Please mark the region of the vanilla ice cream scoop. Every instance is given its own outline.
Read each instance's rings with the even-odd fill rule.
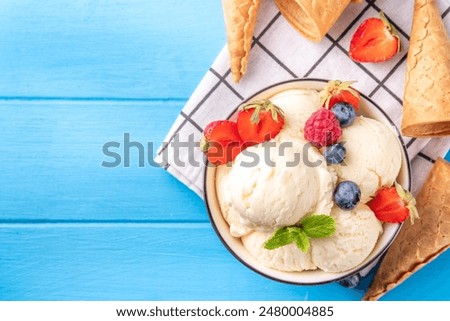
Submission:
[[[272,230],[277,227],[293,225],[297,223],[305,216],[311,213],[329,214],[332,206],[332,193],[334,188],[333,175],[328,171],[323,156],[315,149],[301,141],[280,143],[273,141],[249,147],[237,156],[231,168],[227,169],[221,168],[216,180],[218,199],[225,218],[230,225],[230,231],[233,236],[241,236],[247,233],[249,229],[263,231]]]
[[[285,117],[285,123],[283,128],[279,135],[279,140],[288,139],[289,141],[289,137],[303,139],[303,131],[305,123],[312,113],[318,110],[320,106],[320,99],[319,92],[315,90],[305,89],[292,89],[283,91],[269,98],[272,102],[283,110]]]
[[[326,272],[341,272],[346,271],[355,267],[366,259],[373,249],[380,235],[383,231],[382,225],[375,216],[368,206],[362,204],[350,211],[346,211],[342,210],[337,207],[333,207],[331,215],[335,220],[336,231],[332,236],[321,239],[311,239],[311,254],[313,263],[319,268]]]
[[[229,174],[231,167],[226,165],[222,165],[217,167],[216,172],[216,187],[218,200],[221,205],[221,209],[222,215],[230,227],[230,234],[235,237],[243,236],[253,230],[241,222],[240,216],[235,207],[231,205],[231,199],[229,191],[233,189],[233,182],[230,182],[229,178]]]
[[[361,116],[357,117],[352,125],[343,129],[340,141],[343,142],[346,149],[346,156],[344,162],[333,166],[336,171],[340,181],[347,180],[355,182],[359,187],[361,191],[361,202],[366,203],[371,197],[375,195],[378,189],[383,186],[391,186],[394,182],[400,170],[402,158],[401,147],[397,138],[391,129],[379,121]]]
[[[264,243],[271,237],[274,232],[261,232],[255,231],[241,238],[243,244],[247,251],[261,263],[267,267],[283,271],[295,271],[312,270],[317,268],[311,259],[311,250],[304,254],[294,243],[272,250],[268,250],[264,248]]]

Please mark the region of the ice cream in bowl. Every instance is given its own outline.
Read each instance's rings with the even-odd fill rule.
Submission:
[[[415,217],[414,200],[410,193],[410,166],[403,141],[396,127],[383,110],[351,86],[350,82],[302,79],[279,83],[263,90],[246,100],[228,119],[213,122],[205,128],[201,146],[208,159],[205,175],[205,201],[213,227],[226,248],[243,264],[266,277],[284,282],[306,285],[327,283],[345,279],[370,266],[391,244],[405,219]]]

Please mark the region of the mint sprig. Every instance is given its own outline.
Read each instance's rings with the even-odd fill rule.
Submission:
[[[310,241],[308,236],[301,228],[297,228],[296,235],[295,243],[298,248],[303,252],[306,253],[308,250],[310,246]]]
[[[311,238],[324,238],[332,235],[335,231],[335,223],[334,219],[330,216],[324,215],[311,215],[304,218],[300,223],[306,235]]]
[[[264,247],[265,249],[272,250],[295,242],[296,246],[303,252],[306,253],[310,247],[310,238],[324,238],[333,235],[335,231],[335,222],[332,217],[325,215],[309,215],[301,221],[297,225],[293,226],[284,227],[277,229],[270,239],[265,242]]]
[[[296,237],[295,238],[295,233],[296,227],[284,227],[277,229],[270,239],[265,242],[264,246],[265,248],[270,250],[278,248],[289,244],[295,241]]]

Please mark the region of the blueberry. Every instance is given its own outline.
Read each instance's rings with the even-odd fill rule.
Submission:
[[[344,102],[340,102],[336,104],[332,107],[332,111],[335,115],[339,122],[342,128],[343,127],[347,127],[351,125],[354,121],[356,117],[355,111],[352,105],[349,104]]]
[[[337,143],[326,148],[324,152],[324,156],[326,160],[327,164],[338,164],[342,162],[345,158],[346,154],[346,150],[343,144],[341,143]]]
[[[336,188],[334,192],[334,201],[338,207],[344,210],[350,210],[354,208],[360,202],[361,192],[357,184],[351,181],[344,181],[339,183]]]
[[[358,273],[355,274],[344,279],[340,281],[339,282],[340,285],[349,288],[354,288],[359,284],[361,279],[361,275]]]

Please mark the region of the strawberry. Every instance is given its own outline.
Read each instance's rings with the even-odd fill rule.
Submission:
[[[224,120],[226,121],[214,121],[207,125],[204,130],[201,142],[201,149],[206,155],[209,161],[210,162],[215,165],[222,165],[234,160],[241,150],[242,142],[237,129],[237,124],[232,121]]]
[[[380,14],[380,18],[370,18],[364,21],[357,29],[350,42],[349,55],[354,61],[361,62],[380,62],[388,60],[401,50],[400,39],[394,27],[386,18],[382,12]]]
[[[418,213],[415,205],[416,201],[410,192],[406,191],[396,182],[394,186],[381,188],[377,193],[375,197],[367,203],[370,208],[378,219],[383,222],[400,223],[410,217],[412,224],[415,218],[418,218]]]
[[[237,125],[239,134],[245,145],[249,146],[273,139],[280,131],[284,125],[284,115],[283,111],[269,100],[263,99],[264,100],[254,101],[240,107],[237,120]]]
[[[359,109],[360,95],[358,91],[351,87],[354,81],[347,81],[343,82],[339,80],[331,80],[320,93],[321,105],[327,109],[331,109],[336,103],[341,102],[345,102],[351,104],[356,111]]]

